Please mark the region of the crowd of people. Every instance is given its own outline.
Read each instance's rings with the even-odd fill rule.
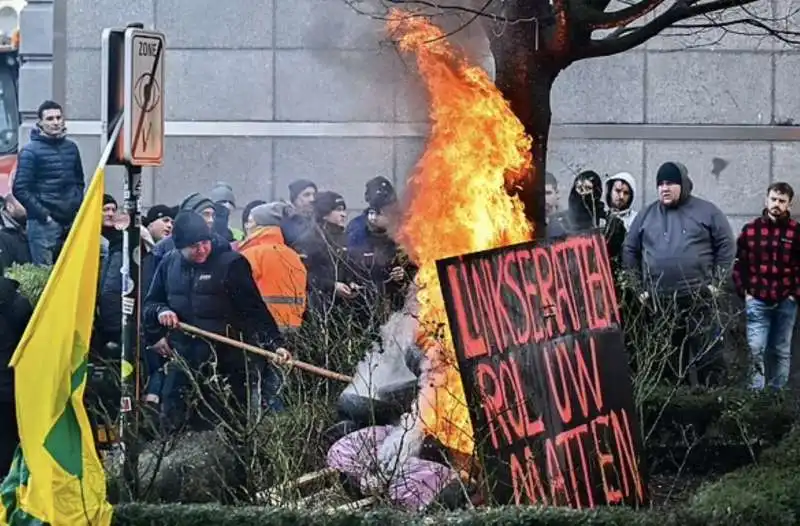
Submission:
[[[364,184],[364,212],[347,222],[347,204],[342,195],[303,178],[290,183],[285,201],[254,200],[243,205],[239,228],[232,216],[240,204],[231,185],[221,182],[205,191],[192,193],[179,203],[153,204],[142,218],[140,251],[145,389],[143,400],[168,424],[186,413],[190,376],[185,373],[208,374],[207,363],[215,363],[215,375],[226,378],[234,399],[243,404],[255,401],[263,410],[284,411],[279,394],[281,377],[267,360],[193,337],[178,328],[185,323],[275,352],[283,362],[291,359],[285,339],[315,318],[328,330],[356,326],[365,318],[384,320],[401,307],[417,270],[395,238],[403,210],[396,191],[388,179],[376,176]],[[619,295],[633,297],[656,321],[668,304],[680,312],[671,336],[680,358],[675,371],[687,364],[700,383],[717,383],[724,368],[720,347],[720,330],[707,299],[716,297],[730,275],[746,305],[748,340],[754,360],[752,388],[781,388],[787,383],[791,337],[800,287],[800,226],[789,214],[795,191],[787,183],[774,183],[767,188],[764,213],[744,227],[737,241],[725,216],[715,204],[692,194],[692,183],[685,165],[666,161],[654,175],[659,199],[637,211],[635,178],[627,172],[604,178],[592,170],[576,175],[564,210],[560,210],[558,181],[548,172],[545,187],[549,238],[598,228],[604,233],[612,263],[631,279],[619,284]],[[62,108],[49,100],[40,106],[38,126],[21,152],[11,192],[5,196],[0,211],[0,270],[15,263],[54,264],[82,202],[85,181],[79,149],[66,135]],[[114,196],[104,196],[100,278],[92,353],[118,359],[123,304],[120,297],[124,287],[122,213]],[[1,475],[10,461],[9,444],[15,444],[12,371],[6,366],[32,311],[11,279],[0,278],[0,469]],[[173,366],[177,356],[185,367]]]
[[[633,206],[636,189],[633,175],[623,172],[603,179],[595,171],[583,171],[576,176],[570,189],[567,210],[558,210],[559,192],[557,179],[548,172],[546,182],[546,200],[549,235],[560,235],[595,229],[603,230],[612,264],[620,271],[619,294],[628,308],[629,312],[623,312],[623,324],[633,305],[640,304],[651,324],[648,333],[656,335],[664,331],[660,322],[669,317],[672,322],[668,329],[673,354],[666,374],[701,384],[718,384],[724,379],[725,365],[722,349],[725,327],[721,326],[717,300],[724,289],[732,288],[745,302],[747,339],[752,359],[751,386],[756,389],[785,387],[788,381],[791,356],[791,337],[795,323],[797,298],[800,294],[800,243],[798,239],[798,222],[790,216],[795,190],[786,182],[775,182],[768,186],[762,215],[747,223],[736,239],[725,214],[713,203],[693,194],[693,184],[686,167],[678,162],[665,162],[655,174],[658,199],[638,210]]]

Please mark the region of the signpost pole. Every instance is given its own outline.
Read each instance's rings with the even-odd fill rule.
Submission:
[[[141,289],[141,257],[140,229],[141,221],[141,178],[143,166],[161,166],[164,152],[164,104],[163,100],[165,35],[158,32],[145,30],[142,23],[133,23],[122,29],[107,28],[103,33],[103,86],[101,104],[104,141],[115,140],[115,146],[107,164],[125,167],[124,194],[124,206],[127,222],[123,236],[122,286],[121,295],[122,311],[120,347],[120,404],[118,444],[121,451],[122,477],[120,500],[124,502],[135,500],[139,493],[138,457],[139,453],[138,402],[140,397],[138,375],[141,353],[141,310],[146,291]],[[119,119],[122,119],[120,139],[107,133]]]
[[[122,292],[122,318],[120,388],[120,443],[123,455],[122,462],[123,487],[120,493],[121,500],[130,502],[136,500],[139,494],[138,453],[138,411],[139,407],[138,376],[141,349],[140,332],[140,320],[143,295],[140,290],[141,276],[136,254],[140,249],[140,230],[141,167],[126,162],[126,175],[123,188],[125,212],[129,220],[123,235]],[[128,24],[128,28],[143,29],[144,25],[140,23]],[[125,53],[125,70],[130,67],[131,58]]]
[[[129,220],[123,235],[123,265],[121,363],[121,376],[120,438],[123,455],[123,477],[125,489],[121,493],[127,501],[135,500],[139,493],[138,458],[138,374],[138,366],[140,362],[140,325],[141,305],[144,294],[140,290],[141,275],[139,262],[136,255],[140,245],[140,224],[141,166],[127,165],[124,189],[124,209]]]

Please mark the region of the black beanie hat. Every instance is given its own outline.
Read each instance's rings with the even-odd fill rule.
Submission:
[[[682,172],[678,165],[672,162],[667,162],[662,164],[657,173],[656,181],[658,187],[663,183],[668,183],[682,185],[683,179]]]
[[[171,237],[174,243],[176,249],[182,249],[202,241],[211,241],[212,235],[210,230],[204,218],[197,213],[189,211],[182,211],[176,216]]]
[[[161,204],[155,205],[149,209],[147,213],[143,219],[143,226],[147,227],[148,226],[155,221],[164,217],[168,217],[174,219],[176,214],[174,208]]]
[[[343,198],[340,194],[330,191],[326,191],[324,192],[320,192],[316,195],[314,203],[314,208],[316,216],[320,220],[338,208],[346,209],[346,204]]]
[[[103,199],[103,206],[110,204],[113,204],[118,207],[118,204],[116,200],[112,195],[108,194],[104,194]]]
[[[306,189],[310,187],[317,191],[318,189],[317,185],[313,181],[306,179],[299,179],[289,184],[289,192],[290,202],[293,203],[302,192]]]
[[[365,187],[365,200],[369,207],[378,210],[397,201],[397,195],[393,186],[389,180],[381,175],[368,181]]]

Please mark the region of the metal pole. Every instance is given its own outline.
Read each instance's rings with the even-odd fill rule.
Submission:
[[[120,434],[119,439],[123,457],[123,486],[120,493],[121,501],[133,501],[138,497],[139,491],[138,460],[138,434],[137,417],[139,392],[138,374],[140,359],[140,318],[142,295],[140,291],[140,267],[135,254],[140,246],[140,226],[141,166],[126,165],[127,173],[124,186],[124,208],[129,220],[123,236],[122,295],[121,371],[120,378],[121,399],[120,404]]]

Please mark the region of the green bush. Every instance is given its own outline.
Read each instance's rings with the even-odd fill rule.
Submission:
[[[765,452],[759,464],[738,470],[700,489],[689,502],[673,509],[635,510],[622,507],[584,511],[562,508],[516,507],[497,508],[437,514],[424,517],[389,509],[358,513],[339,512],[326,514],[317,509],[305,511],[296,509],[247,507],[234,508],[212,505],[163,505],[129,504],[116,507],[113,525],[118,526],[140,526],[157,524],[161,526],[257,526],[287,525],[388,526],[407,524],[441,524],[455,526],[502,525],[507,526],[563,526],[572,525],[595,526],[779,526],[796,524],[800,518],[800,469],[796,467],[800,458],[800,430],[794,430],[777,446]]]
[[[20,282],[20,292],[35,306],[43,292],[49,278],[51,267],[38,266],[31,264],[27,264],[21,265],[15,264],[5,270],[5,276]]]
[[[791,429],[793,418],[793,403],[786,395],[769,392],[756,392],[746,389],[728,388],[703,391],[682,388],[675,391],[669,389],[657,390],[641,405],[640,414],[645,441],[645,453],[649,471],[654,474],[673,471],[680,467],[684,472],[699,473],[725,473],[753,462],[764,448],[777,444]]]
[[[212,505],[194,506],[171,505],[165,506],[133,505],[117,506],[113,523],[116,526],[140,526],[157,524],[161,526],[234,526],[299,526],[303,525],[348,526],[387,526],[415,524],[462,526],[522,525],[531,526],[664,526],[679,525],[674,516],[660,513],[641,513],[622,508],[604,509],[583,512],[564,508],[512,507],[491,509],[473,512],[466,511],[435,515],[425,518],[388,509],[363,513],[341,513],[321,514],[318,510],[310,513],[299,510],[276,508],[226,508]],[[680,526],[694,526],[702,523],[683,521]]]
[[[744,516],[718,515],[687,509],[672,511],[636,511],[625,508],[605,508],[593,510],[579,510],[525,506],[463,511],[438,514],[425,517],[386,509],[362,513],[335,512],[323,514],[318,510],[306,511],[283,508],[231,508],[209,505],[172,505],[162,506],[131,504],[117,507],[112,525],[117,526],[143,526],[147,525],[172,526],[312,526],[397,526],[410,524],[460,526],[743,526],[792,524],[762,500],[763,505]]]
[[[680,427],[691,426],[695,433],[722,441],[758,440],[775,445],[791,428],[793,417],[793,405],[786,395],[767,391],[759,392],[738,388],[726,388],[699,391],[689,388],[681,388],[676,390],[662,389],[655,391],[643,403],[641,409],[642,426],[646,434],[650,433],[650,440],[659,443],[674,443]]]
[[[800,459],[800,431],[796,430],[791,433],[777,446],[765,452],[758,464],[741,469],[722,477],[719,481],[705,486],[694,496],[690,504],[691,508],[721,521],[726,520],[744,524],[745,519],[749,518],[751,524],[779,525],[784,524],[797,524],[800,519],[800,469],[797,464]]]

